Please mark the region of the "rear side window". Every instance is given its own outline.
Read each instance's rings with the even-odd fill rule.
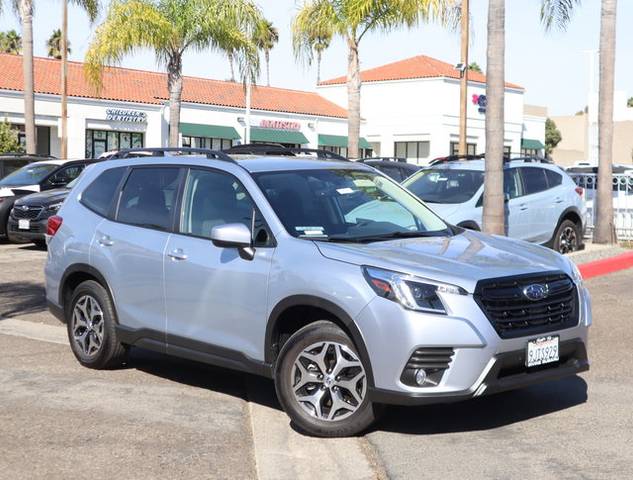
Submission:
[[[116,220],[122,222],[148,228],[153,228],[161,230],[170,230],[172,223],[172,215],[175,207],[180,169],[175,167],[158,167],[156,168],[137,168],[132,170],[122,190]]]
[[[523,167],[520,168],[525,188],[525,194],[529,195],[547,190],[548,186],[547,180],[544,169],[536,167]]]
[[[107,216],[111,209],[117,188],[126,170],[126,167],[118,167],[102,172],[83,192],[81,196],[81,203],[98,214],[103,216]]]
[[[549,188],[553,188],[562,184],[562,175],[558,173],[551,170],[545,169],[545,173],[547,178]]]

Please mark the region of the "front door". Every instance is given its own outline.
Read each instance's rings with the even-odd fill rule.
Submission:
[[[530,215],[530,206],[524,194],[523,186],[518,168],[508,168],[504,170],[504,191],[507,235],[512,238],[524,240],[528,240],[531,234]]]
[[[273,239],[244,187],[235,177],[227,173],[214,170],[191,168],[186,181],[181,209],[179,232],[171,236],[167,245],[164,265],[168,348],[184,348],[202,351],[212,355],[232,356],[239,351],[254,359],[263,360],[263,338],[265,338],[268,278],[274,253]],[[237,249],[215,247],[210,238],[213,227],[230,223],[243,223],[254,231],[255,258],[251,260],[241,258]],[[255,211],[254,229],[252,218]]]

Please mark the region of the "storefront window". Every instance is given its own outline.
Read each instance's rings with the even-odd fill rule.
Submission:
[[[202,137],[182,136],[182,147],[199,148],[206,148],[216,150],[222,150],[230,148],[233,144],[233,140],[229,139]]]
[[[36,153],[39,155],[50,155],[50,127],[46,126],[36,126]],[[18,140],[23,149],[26,149],[26,141],[25,126],[22,124],[12,124],[11,127],[18,131]]]
[[[430,153],[430,141],[416,141],[412,142],[394,142],[394,148],[395,156],[401,158],[411,159],[415,160],[428,158]]]
[[[450,142],[450,155],[458,155],[459,153],[459,142]],[[477,148],[477,144],[473,143],[467,143],[467,150],[466,154],[469,155],[476,155]]]
[[[144,145],[144,137],[143,133],[137,132],[126,132],[86,129],[86,158],[97,158],[105,152],[115,150],[130,148],[142,148]]]

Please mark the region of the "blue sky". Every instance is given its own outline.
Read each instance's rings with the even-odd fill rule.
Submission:
[[[583,0],[566,32],[545,33],[539,21],[539,0],[506,0],[506,79],[526,87],[526,102],[547,106],[551,115],[573,113],[585,106],[588,78],[587,51],[597,48],[599,39],[600,0]],[[420,54],[425,54],[453,63],[459,60],[459,35],[432,24],[409,30],[404,29],[386,34],[377,33],[364,37],[360,53],[363,69]],[[265,15],[276,25],[280,32],[280,42],[271,54],[271,85],[308,90],[314,89],[316,70],[296,63],[292,53],[290,33],[290,23],[299,3],[294,0],[257,0]],[[625,91],[633,97],[633,30],[630,26],[633,15],[633,0],[621,0],[619,4],[616,67],[616,89]],[[184,60],[184,74],[221,79],[229,78],[228,62],[224,56],[216,52],[189,53]],[[35,24],[35,55],[46,55],[45,43],[52,30],[60,26],[61,3],[54,0],[36,1]],[[487,5],[487,0],[470,0],[473,23],[471,42],[471,59],[485,66]],[[72,6],[69,20],[72,51],[71,59],[81,61],[89,43],[93,30],[83,12]],[[324,56],[322,67],[322,79],[346,73],[346,49],[342,41],[336,40]],[[122,66],[154,70],[158,67],[151,52],[141,51],[124,59]],[[0,19],[0,30],[20,27],[12,12],[6,7]]]

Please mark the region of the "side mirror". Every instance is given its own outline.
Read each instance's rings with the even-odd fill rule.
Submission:
[[[211,239],[213,244],[218,247],[229,248],[237,248],[241,258],[253,260],[255,252],[252,246],[252,239],[251,232],[244,224],[238,223],[232,223],[217,226],[212,228],[211,235]]]

